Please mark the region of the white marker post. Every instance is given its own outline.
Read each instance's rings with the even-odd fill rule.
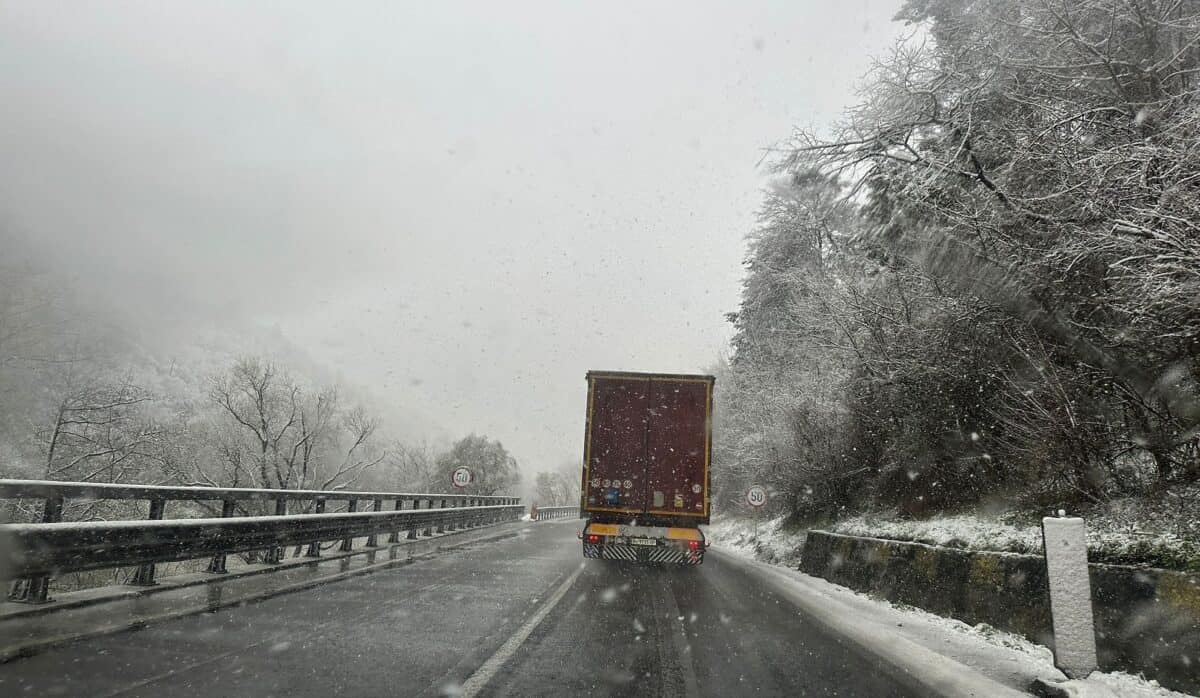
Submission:
[[[1087,557],[1085,521],[1080,518],[1059,518],[1047,517],[1042,520],[1043,538],[1053,626],[1055,665],[1070,678],[1085,678],[1098,667]]]

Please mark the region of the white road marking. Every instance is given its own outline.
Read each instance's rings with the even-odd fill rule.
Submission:
[[[522,644],[563,597],[585,568],[581,565],[559,586],[536,613],[531,617],[473,674],[463,683],[458,694],[462,698],[473,698],[483,689],[501,667],[512,657]]]

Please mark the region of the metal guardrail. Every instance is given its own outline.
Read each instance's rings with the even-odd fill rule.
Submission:
[[[355,538],[366,536],[368,549],[378,547],[377,535],[389,533],[388,543],[399,543],[401,531],[407,531],[407,538],[518,519],[523,510],[518,497],[419,493],[402,493],[119,485],[0,479],[0,499],[44,499],[42,523],[0,525],[0,534],[8,539],[0,548],[0,568],[9,579],[19,579],[9,599],[40,604],[48,601],[49,577],[63,573],[133,565],[139,565],[130,585],[154,585],[155,564],[210,556],[209,573],[225,574],[227,554],[262,550],[264,563],[281,563],[284,545],[307,545],[307,557],[320,557],[321,541],[341,540],[341,551],[352,551]],[[63,506],[66,499],[141,500],[149,502],[149,519],[100,522],[61,522]],[[163,519],[168,501],[218,501],[222,501],[222,518]],[[275,501],[274,516],[235,516],[239,500]],[[308,501],[314,513],[287,514],[288,501]],[[325,513],[327,501],[347,501],[347,512]],[[357,511],[360,500],[372,503],[371,511]],[[384,511],[385,501],[393,504],[391,511]]]
[[[532,518],[537,521],[564,518],[570,518],[577,517],[579,513],[579,505],[567,505],[564,506],[534,507]]]
[[[260,500],[305,500],[324,499],[328,501],[342,501],[372,499],[392,500],[433,499],[451,501],[483,500],[493,502],[518,503],[517,497],[438,493],[365,492],[361,491],[228,488],[193,486],[164,486],[96,483],[38,480],[0,479],[0,499],[62,498],[71,499],[153,500],[158,499],[171,501]]]

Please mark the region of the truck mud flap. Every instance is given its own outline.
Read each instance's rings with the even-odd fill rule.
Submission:
[[[693,565],[700,565],[703,560],[703,552],[662,546],[654,547],[649,547],[615,544],[601,545],[584,543],[583,548],[584,558],[654,563]]]

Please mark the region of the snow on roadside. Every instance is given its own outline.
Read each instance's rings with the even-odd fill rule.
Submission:
[[[972,514],[940,516],[924,520],[896,520],[868,514],[845,518],[829,527],[830,532],[859,536],[915,541],[935,545],[966,548],[976,550],[990,550],[1012,552],[1039,552],[1042,544],[1040,527],[1029,527],[1008,523],[999,519],[985,519]]]
[[[1095,672],[1086,679],[1067,681],[1057,685],[1073,698],[1190,698],[1186,695],[1159,686],[1157,682],[1122,672]]]
[[[784,516],[759,522],[756,542],[754,520],[722,518],[706,528],[708,540],[722,550],[741,556],[781,566],[809,591],[824,594],[917,643],[975,669],[1006,685],[1025,690],[1036,677],[1048,680],[1077,698],[1190,698],[1185,694],[1163,688],[1155,681],[1121,672],[1095,672],[1086,679],[1068,681],[1054,665],[1052,651],[1021,636],[983,624],[974,626],[903,604],[895,604],[797,571],[805,532],[783,530]],[[958,526],[950,522],[942,530],[958,536],[986,534],[987,526]],[[856,534],[888,538],[875,529],[873,535],[864,531]]]
[[[756,522],[752,519],[722,518],[704,528],[708,541],[740,556],[752,558],[775,564],[797,567],[806,536],[806,531],[787,531],[782,528],[786,515],[770,519],[764,519]]]
[[[943,515],[921,520],[898,520],[883,514],[863,514],[843,519],[827,527],[832,533],[919,542],[935,545],[976,550],[1040,554],[1042,547],[1041,529],[1038,523],[1018,520],[1010,513],[990,517],[973,514]],[[1087,522],[1089,555],[1094,562],[1114,562],[1120,564],[1148,564],[1152,566],[1170,566],[1185,564],[1200,553],[1200,542],[1172,531],[1146,529],[1146,524],[1124,519],[1111,513],[1090,512],[1083,515]]]

